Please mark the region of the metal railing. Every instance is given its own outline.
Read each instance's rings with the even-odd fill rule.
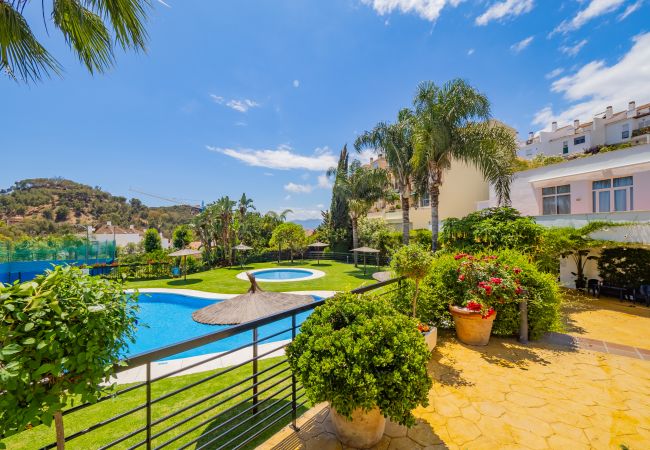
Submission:
[[[204,335],[128,358],[116,371],[118,378],[125,373],[132,384],[121,385],[94,403],[86,403],[71,407],[63,412],[65,428],[72,428],[64,438],[71,448],[97,448],[160,449],[165,448],[236,449],[257,445],[290,422],[295,429],[297,417],[309,407],[304,390],[292,374],[284,353],[285,346],[294,339],[308,313],[326,301],[318,300],[310,304]],[[248,334],[252,340],[223,352],[184,358],[182,364],[171,358],[213,343]],[[387,294],[401,288],[400,278],[357,288],[352,293],[364,293],[386,287],[379,295]],[[41,449],[56,449],[56,442],[52,442]]]

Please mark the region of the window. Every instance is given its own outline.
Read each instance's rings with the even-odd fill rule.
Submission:
[[[570,185],[562,185],[560,186],[542,188],[542,197],[543,215],[567,214],[571,214]]]
[[[633,186],[633,176],[595,181],[592,184],[592,196],[593,212],[600,213],[614,211],[630,211],[634,209]]]
[[[574,138],[574,145],[577,145],[585,143],[585,136],[582,136]]]
[[[624,139],[628,139],[630,136],[630,128],[629,123],[626,123],[621,126],[622,133],[621,131],[621,138]]]
[[[563,141],[563,148],[562,152],[563,154],[567,154],[569,150],[568,149],[568,141]]]
[[[430,200],[428,192],[427,194],[422,195],[419,200],[419,203],[420,207],[429,207],[430,205]]]

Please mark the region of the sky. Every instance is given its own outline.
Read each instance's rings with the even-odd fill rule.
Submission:
[[[224,195],[238,198],[244,191],[261,211],[292,209],[291,219],[320,219],[320,210],[329,208],[331,189],[325,171],[335,164],[343,144],[351,148],[356,136],[381,121],[395,121],[399,108],[410,107],[418,83],[427,79],[439,83],[461,77],[486,94],[491,101],[493,116],[517,129],[521,135],[549,127],[553,119],[566,124],[575,119],[587,120],[610,104],[620,111],[632,99],[639,105],[650,101],[650,0],[265,0],[261,1],[153,0],[147,26],[149,39],[146,53],[117,52],[116,65],[104,74],[91,76],[80,64],[56,29],[44,30],[39,2],[30,2],[24,12],[36,35],[65,68],[64,74],[33,85],[18,84],[0,73],[0,188],[7,188],[19,179],[58,176],[85,183],[128,198],[138,197],[151,206],[171,203],[135,192],[139,191],[194,204],[209,203]],[[369,159],[367,152],[357,157]]]

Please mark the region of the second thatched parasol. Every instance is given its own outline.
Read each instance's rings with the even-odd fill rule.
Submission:
[[[191,316],[196,322],[213,325],[229,325],[247,322],[311,303],[315,300],[311,296],[286,293],[264,291],[258,286],[253,274],[246,272],[251,284],[247,293],[205,307],[194,312]]]
[[[186,260],[187,256],[197,255],[201,255],[202,253],[201,251],[192,249],[190,248],[185,248],[187,249],[182,249],[169,254],[168,256],[175,257],[183,257],[184,279],[185,281],[187,275]]]

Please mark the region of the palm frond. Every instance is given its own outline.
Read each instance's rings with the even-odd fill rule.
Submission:
[[[147,0],[83,0],[103,17],[109,19],[115,34],[117,42],[124,48],[139,49],[145,49],[146,42],[148,37],[145,27],[146,14],[151,2]]]
[[[61,68],[58,63],[37,40],[33,34],[27,22],[19,11],[13,8],[9,3],[0,1],[0,70],[8,73],[12,78],[27,82],[35,82],[40,80],[51,73],[60,74]]]

